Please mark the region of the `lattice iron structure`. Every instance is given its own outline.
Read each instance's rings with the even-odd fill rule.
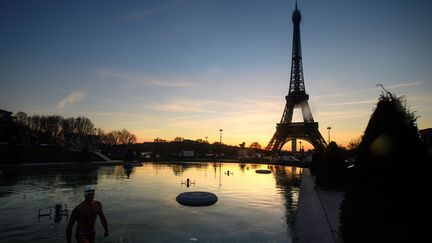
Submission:
[[[297,7],[297,2],[292,15],[293,29],[292,60],[290,82],[288,95],[284,98],[286,99],[286,104],[280,123],[277,122],[276,131],[266,148],[267,151],[280,152],[282,148],[287,142],[298,139],[302,139],[308,141],[315,147],[319,145],[326,145],[325,141],[318,129],[318,122],[314,121],[308,102],[309,98],[309,94],[306,94],[304,80],[302,61],[301,45],[300,30],[301,14]],[[301,108],[303,118],[303,122],[292,122],[294,108]]]

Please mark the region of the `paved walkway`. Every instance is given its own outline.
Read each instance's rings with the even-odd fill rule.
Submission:
[[[309,169],[303,169],[302,179],[300,189],[298,210],[294,233],[293,242],[296,243],[339,243],[343,242],[338,234],[339,220],[339,205],[343,198],[343,192],[317,189],[315,188],[314,177],[310,175]]]

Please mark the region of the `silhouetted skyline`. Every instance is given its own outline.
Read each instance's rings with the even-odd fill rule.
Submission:
[[[1,1],[0,6],[0,63],[0,108],[14,112],[23,111],[30,115],[41,114],[57,114],[67,117],[86,116],[106,131],[125,128],[137,135],[139,141],[150,141],[157,137],[170,140],[178,136],[191,139],[204,139],[208,137],[209,142],[219,141],[219,129],[223,128],[223,143],[233,144],[259,142],[263,147],[267,144],[283,111],[288,90],[291,60],[292,34],[291,16],[296,1],[277,0],[273,1],[209,1],[188,0],[156,1],[77,1],[71,2],[45,1]],[[307,92],[310,96],[309,104],[322,134],[327,134],[326,127],[331,126],[332,140],[344,144],[361,136],[382,90],[375,84],[382,83],[385,88],[399,96],[405,95],[411,110],[417,111],[419,128],[432,127],[432,70],[429,65],[432,58],[431,1],[330,1],[305,0],[297,2],[302,15],[301,30],[304,77]]]

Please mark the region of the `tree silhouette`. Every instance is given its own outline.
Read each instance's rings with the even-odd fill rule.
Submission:
[[[314,175],[317,173],[318,169],[323,158],[324,152],[325,149],[323,145],[318,145],[315,149],[315,151],[312,157],[312,159],[309,169],[310,167],[311,174]]]
[[[254,142],[248,147],[255,150],[260,149],[261,149],[262,146],[257,142]]]
[[[430,178],[431,164],[428,158],[419,138],[416,122],[416,117],[402,105],[403,100],[386,91],[381,96],[367,126],[358,149],[357,158],[353,173],[353,177],[347,190],[342,204],[340,217],[341,225],[340,231],[344,242],[423,242],[430,237],[429,231],[432,227],[431,220],[432,212],[431,208],[432,202],[430,198],[431,182]]]
[[[317,176],[315,181],[317,185],[325,187],[341,188],[345,186],[346,182],[347,172],[347,166],[342,155],[341,150],[335,142],[331,142],[326,149],[322,159],[319,165]]]
[[[20,112],[22,111],[15,113],[16,121],[16,122],[20,124],[27,125],[28,123],[28,115],[24,112]]]

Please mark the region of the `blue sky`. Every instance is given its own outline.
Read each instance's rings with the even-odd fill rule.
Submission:
[[[219,128],[224,128],[223,141],[229,144],[260,142],[264,147],[275,131],[275,125],[281,118],[288,89],[291,60],[292,30],[291,14],[296,2],[285,0],[224,0],[92,1],[35,1],[6,0],[0,2],[0,108],[14,112],[23,111],[29,114],[57,114],[67,117],[86,116],[106,131],[125,128],[137,135],[141,141],[150,141],[157,137],[170,140],[177,136],[191,139],[208,138],[209,142],[219,141]],[[298,6],[302,14],[301,31],[304,73],[306,90],[310,97],[309,103],[315,120],[319,122],[321,133],[327,138],[327,126],[332,126],[332,138],[343,145],[362,135],[381,90],[375,85],[381,83],[390,91],[406,97],[408,107],[419,115],[418,124],[420,128],[432,127],[432,27],[432,2],[426,0],[404,1],[338,1],[299,0]]]

